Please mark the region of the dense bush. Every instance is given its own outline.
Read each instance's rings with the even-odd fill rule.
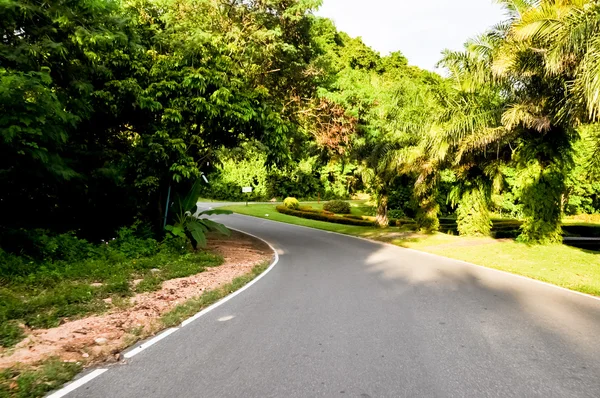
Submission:
[[[561,206],[561,198],[564,191],[564,181],[562,177],[562,173],[554,168],[548,168],[544,169],[536,165],[538,167],[532,167],[524,173],[520,198],[523,203],[523,213],[525,217],[525,221],[521,227],[521,234],[518,240],[528,243],[558,243],[562,242],[562,238],[561,219],[562,215]]]
[[[285,199],[283,203],[285,207],[290,209],[294,209],[296,210],[300,208],[300,204],[298,200],[297,199],[292,197],[289,197]]]
[[[364,226],[372,227],[376,225],[374,222],[366,220],[356,220],[344,217],[341,217],[327,214],[324,212],[317,213],[290,209],[284,206],[277,206],[276,210],[280,213],[294,216],[309,219],[328,222],[347,225]]]
[[[431,233],[439,230],[440,224],[438,217],[439,211],[439,205],[436,201],[436,197],[426,197],[421,200],[421,203],[416,215],[415,219],[417,227],[420,230],[427,233]]]
[[[483,188],[479,187],[471,187],[463,193],[456,212],[458,228],[459,233],[464,236],[489,236],[491,231],[492,223],[489,212],[488,205],[489,201],[488,196]]]
[[[339,200],[333,200],[328,202],[326,202],[323,206],[323,210],[331,212],[337,214],[350,214],[351,210],[350,204],[347,202]]]

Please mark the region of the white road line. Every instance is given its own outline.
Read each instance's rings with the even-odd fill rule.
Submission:
[[[132,350],[124,354],[124,358],[128,359],[136,355],[151,346],[175,332],[180,328],[170,328],[148,341],[139,346]]]
[[[253,237],[262,241],[273,251],[275,259],[267,270],[242,288],[226,297],[220,301],[210,306],[182,323],[182,327],[192,322],[207,313],[225,303],[250,287],[272,270],[279,260],[279,255],[272,245],[265,240],[254,235],[233,228],[229,228]],[[89,374],[71,383],[45,398],[61,398],[107,371],[109,369],[97,369]],[[178,328],[170,328],[155,337],[123,355],[127,359],[131,358],[144,350],[180,329]]]
[[[61,389],[50,395],[45,398],[60,398],[64,396],[99,376],[109,369],[97,369],[89,374],[69,384]]]
[[[272,270],[279,261],[279,256],[276,250],[270,243],[265,240],[261,238],[243,231],[234,228],[228,227],[229,229],[234,230],[253,237],[264,242],[264,243],[268,245],[273,252],[275,256],[274,260],[267,270],[266,270],[260,275],[254,279],[242,288],[210,306],[206,308],[190,318],[186,320],[181,323],[181,327],[186,326],[199,318],[230,300],[249,288],[256,283]]]

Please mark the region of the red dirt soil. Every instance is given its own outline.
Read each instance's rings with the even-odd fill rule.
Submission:
[[[205,292],[229,283],[235,279],[250,272],[254,266],[271,260],[273,256],[272,250],[263,242],[244,234],[233,231],[231,237],[226,238],[220,237],[209,241],[209,250],[223,256],[225,261],[221,266],[210,268],[199,274],[184,278],[170,280],[164,282],[161,289],[155,292],[138,294],[130,298],[124,309],[116,305],[105,314],[66,322],[56,328],[29,330],[29,335],[13,348],[0,353],[0,370],[19,364],[34,364],[50,357],[58,357],[65,361],[89,364],[102,361],[118,360],[120,351],[142,338],[149,336],[160,330],[159,317],[179,304],[201,295]]]

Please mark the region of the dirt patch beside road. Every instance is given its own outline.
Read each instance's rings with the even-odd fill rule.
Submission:
[[[107,313],[66,322],[60,326],[50,329],[28,330],[28,336],[13,348],[0,353],[0,370],[19,364],[34,364],[50,357],[58,357],[64,361],[71,362],[91,363],[118,359],[119,352],[142,338],[148,337],[161,329],[159,318],[179,304],[201,295],[206,291],[215,289],[231,282],[236,278],[248,273],[257,265],[271,260],[273,256],[272,250],[264,242],[233,230],[231,237],[214,237],[209,242],[209,250],[222,255],[225,261],[220,267],[208,268],[203,272],[189,277],[165,281],[160,290],[149,293],[138,294],[119,303],[108,302],[113,306]]]

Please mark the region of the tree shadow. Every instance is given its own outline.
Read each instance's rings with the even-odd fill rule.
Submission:
[[[453,260],[416,252],[401,254],[393,248],[383,247],[374,250],[364,261],[365,270],[385,287],[385,300],[400,303],[409,316],[415,335],[428,343],[414,342],[429,355],[436,357],[438,362],[451,378],[467,380],[467,391],[474,391],[485,385],[499,389],[496,393],[507,396],[598,396],[600,392],[600,344],[596,341],[600,331],[600,301],[523,278]],[[508,380],[513,380],[510,385],[504,384]]]

